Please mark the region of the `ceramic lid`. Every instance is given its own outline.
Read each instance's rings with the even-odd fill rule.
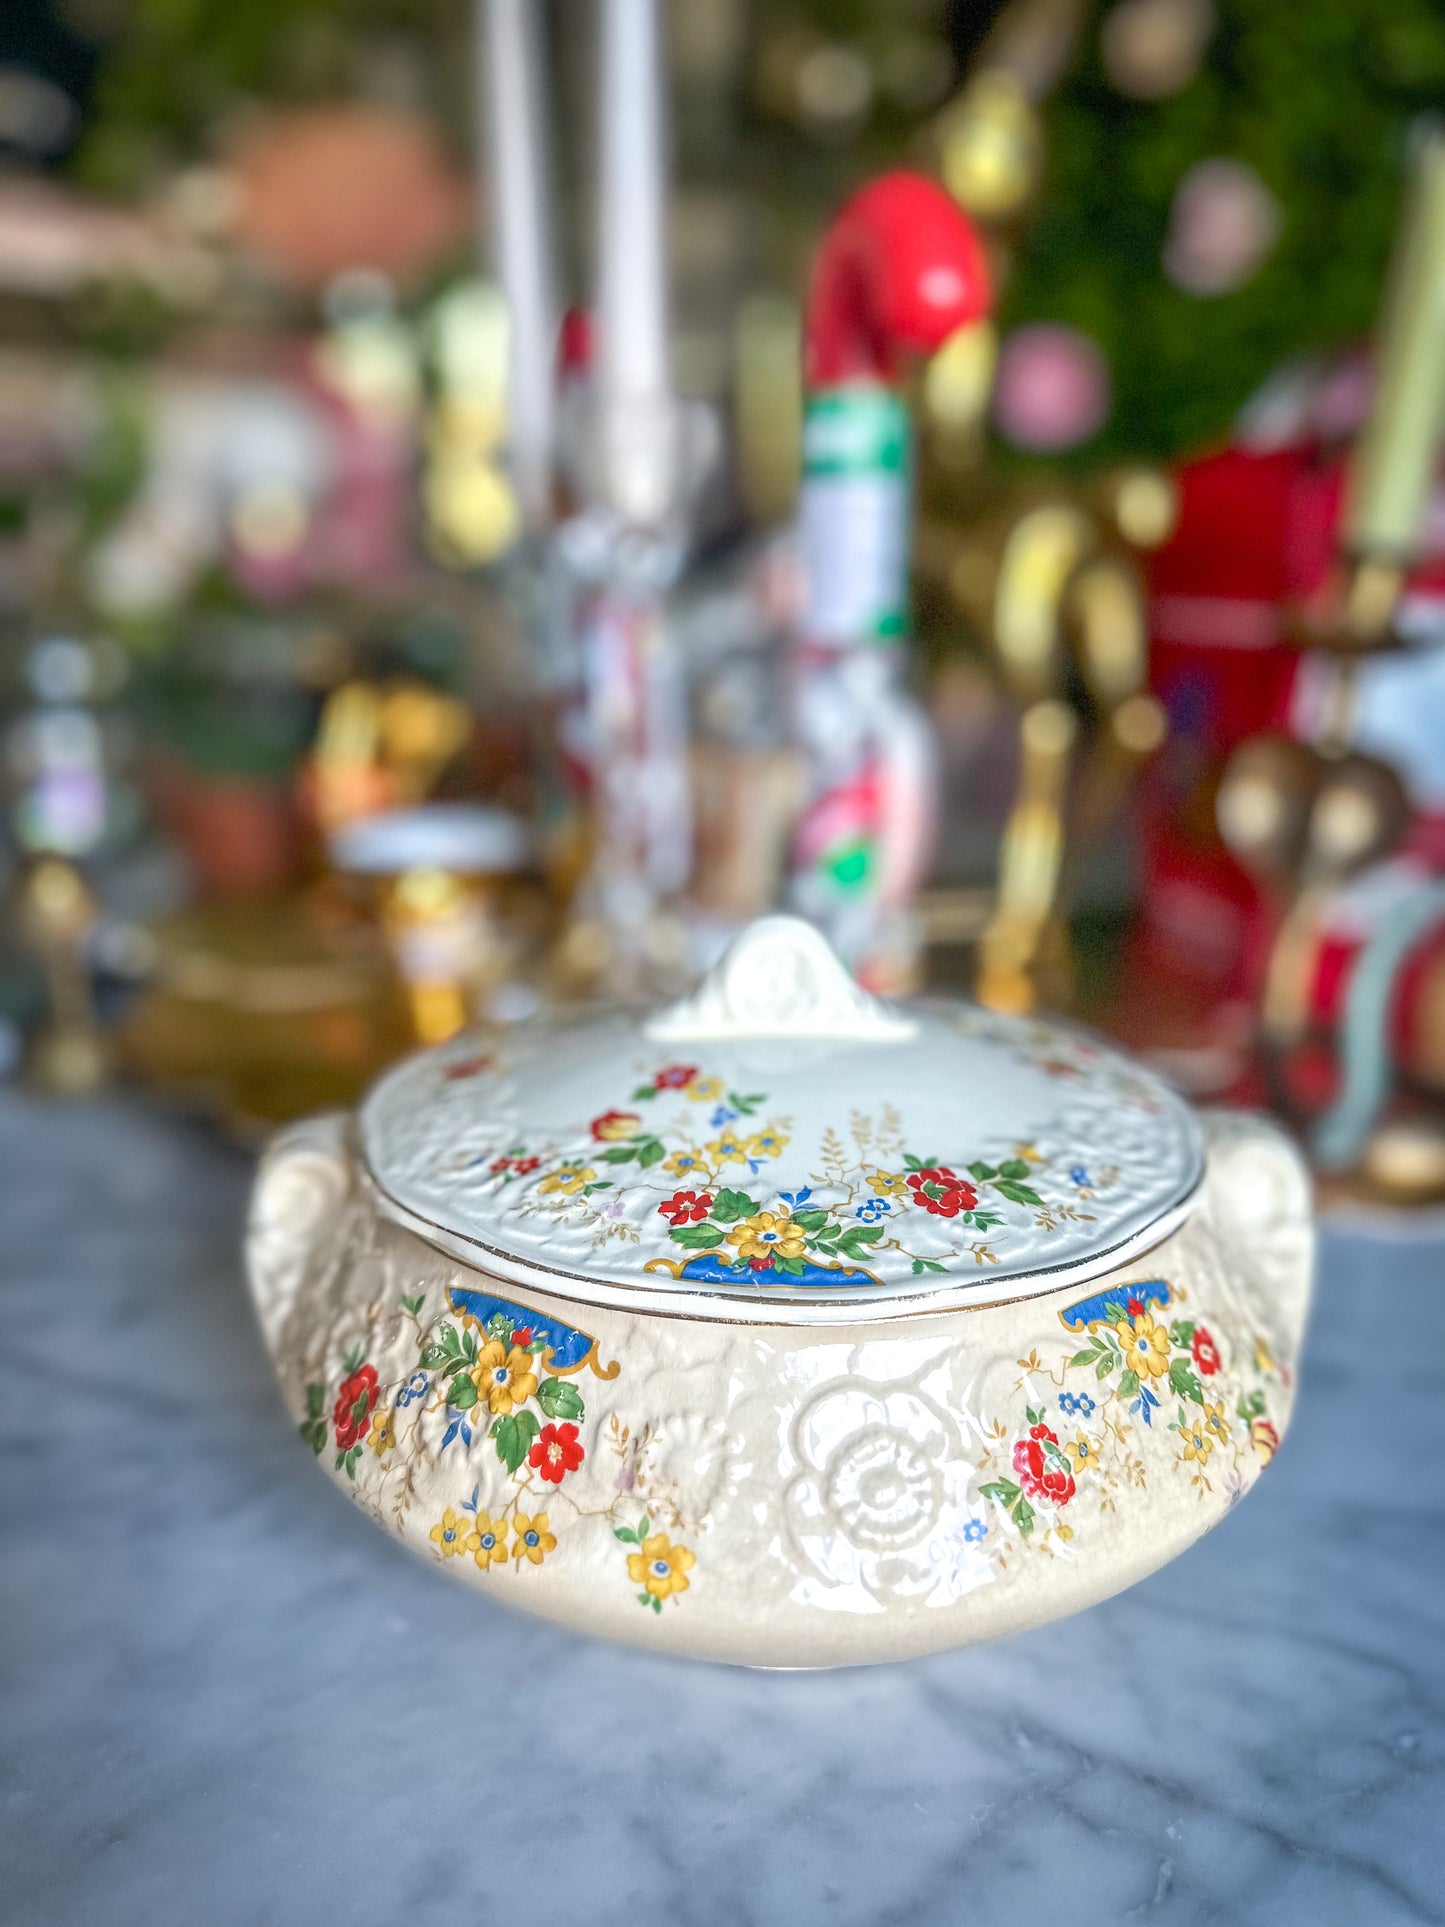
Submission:
[[[651,1017],[616,1011],[539,1019],[497,1036],[463,1038],[401,1064],[373,1089],[360,1112],[363,1159],[392,1213],[487,1272],[585,1301],[771,1322],[855,1318],[1009,1299],[1087,1279],[1158,1243],[1185,1215],[1202,1174],[1202,1138],[1191,1108],[1156,1078],[1105,1046],[1052,1023],[1000,1017],[963,1003],[881,1004],[858,989],[815,929],[777,916],[746,930],[695,994]]]

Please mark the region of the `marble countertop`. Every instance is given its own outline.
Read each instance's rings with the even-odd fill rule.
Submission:
[[[246,1161],[197,1128],[120,1099],[49,1108],[9,1092],[0,1105],[0,1919],[17,1927],[405,1921],[798,1924],[1294,1922],[1362,1927],[1445,1920],[1445,1527],[1440,1442],[1445,1410],[1445,1244],[1330,1234],[1295,1426],[1257,1494],[1189,1553],[1139,1587],[1086,1614],[998,1645],[892,1668],[816,1675],[733,1672],[590,1643],[506,1612],[407,1556],[322,1480],[282,1412],[239,1279]]]

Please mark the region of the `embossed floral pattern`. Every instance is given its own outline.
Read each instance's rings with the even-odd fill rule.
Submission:
[[[692,1527],[672,1495],[673,1478],[658,1478],[654,1452],[661,1442],[652,1421],[633,1434],[611,1414],[607,1439],[624,1464],[605,1503],[574,1497],[573,1482],[588,1463],[587,1408],[576,1378],[586,1368],[606,1382],[619,1374],[618,1364],[603,1365],[586,1333],[469,1287],[448,1292],[448,1316],[425,1324],[426,1291],[400,1297],[400,1313],[416,1336],[417,1364],[404,1360],[390,1387],[358,1343],[347,1353],[334,1395],[320,1379],[306,1386],[301,1434],[313,1451],[322,1451],[333,1430],[352,1441],[336,1458],[364,1504],[379,1515],[399,1526],[411,1504],[416,1475],[432,1462],[455,1462],[471,1487],[424,1527],[432,1555],[445,1564],[469,1555],[481,1574],[500,1567],[524,1575],[565,1550],[572,1535],[598,1521],[639,1547],[646,1566],[636,1598],[653,1611],[689,1590],[698,1555],[674,1533]],[[663,1511],[664,1519],[644,1518],[641,1532],[623,1522],[635,1505],[628,1495],[645,1491]],[[685,1466],[696,1457],[696,1439],[679,1436]]]
[[[1058,1412],[1077,1427],[1073,1438],[1059,1441],[1044,1400],[1026,1402],[1024,1430],[1014,1434],[1006,1420],[999,1423],[981,1491],[1001,1508],[1023,1542],[1075,1537],[1075,1513],[1087,1493],[1101,1511],[1122,1511],[1130,1493],[1148,1483],[1149,1469],[1136,1441],[1136,1428],[1149,1438],[1170,1394],[1175,1400],[1173,1415],[1159,1424],[1178,1444],[1171,1469],[1191,1480],[1202,1495],[1211,1490],[1224,1460],[1235,1491],[1252,1455],[1256,1464],[1267,1463],[1278,1444],[1278,1429],[1266,1410],[1271,1388],[1288,1382],[1264,1342],[1251,1337],[1231,1361],[1214,1336],[1189,1316],[1170,1317],[1180,1295],[1163,1279],[1110,1289],[1059,1314],[1068,1327],[1086,1334],[1086,1343],[1051,1365],[1035,1353],[1020,1361],[1026,1386],[1053,1383]],[[1064,1385],[1075,1374],[1088,1374],[1092,1392]],[[1230,1399],[1246,1431],[1240,1435],[1229,1412]]]

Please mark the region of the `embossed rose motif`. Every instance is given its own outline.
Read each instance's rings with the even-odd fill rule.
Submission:
[[[792,1544],[809,1567],[834,1586],[855,1588],[873,1597],[954,1592],[978,1580],[962,1552],[971,1469],[954,1419],[913,1381],[883,1385],[857,1376],[828,1384],[801,1408],[793,1422],[789,1441],[802,1467],[785,1492],[785,1514]]]

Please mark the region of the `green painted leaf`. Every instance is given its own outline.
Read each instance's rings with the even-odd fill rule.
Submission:
[[[1027,1161],[1019,1157],[1003,1161],[998,1168],[998,1175],[1006,1179],[1016,1180],[1027,1179],[1030,1175],[1031,1167]]]
[[[912,1275],[918,1275],[926,1271],[943,1272],[945,1268],[940,1262],[915,1258],[912,1262]]]
[[[613,1187],[610,1181],[595,1181],[584,1186],[581,1195],[585,1197]]]
[[[722,1233],[719,1227],[709,1222],[670,1227],[669,1237],[689,1249],[702,1250],[716,1247],[722,1241]]]
[[[1106,1354],[1100,1357],[1096,1372],[1096,1378],[1100,1381],[1107,1379],[1112,1370],[1116,1369],[1119,1361],[1111,1355]]]
[[[729,1091],[729,1104],[742,1115],[752,1116],[757,1108],[764,1100],[764,1093],[743,1094]]]
[[[1192,1344],[1195,1331],[1195,1322],[1191,1320],[1174,1321],[1169,1330],[1172,1343],[1182,1348],[1189,1348]]]
[[[302,1423],[298,1428],[300,1436],[318,1457],[325,1445],[327,1430],[326,1422],[324,1418]]]
[[[1068,1362],[1072,1366],[1080,1366],[1092,1362],[1098,1355],[1092,1346],[1073,1355]]]
[[[1175,1358],[1171,1364],[1169,1374],[1170,1388],[1179,1395],[1187,1397],[1201,1406],[1204,1402],[1203,1390],[1199,1378],[1184,1358]]]
[[[644,1591],[636,1595],[637,1602],[644,1607],[651,1607],[658,1603],[653,1596]]]
[[[343,1370],[348,1375],[354,1373],[361,1365],[364,1355],[364,1342],[358,1341],[347,1354],[343,1362]]]
[[[648,1084],[637,1087],[631,1095],[631,1101],[642,1101],[654,1098],[657,1094],[655,1085]]]
[[[996,1499],[1007,1507],[1011,1507],[1020,1497],[1020,1488],[1011,1481],[1004,1479],[983,1484],[980,1488],[982,1494]]]
[[[803,1260],[774,1255],[773,1268],[776,1272],[791,1276],[801,1276],[804,1270]]]
[[[620,1541],[631,1544],[637,1543],[636,1533],[629,1527],[614,1528],[614,1537]]]
[[[525,1409],[493,1421],[490,1433],[498,1456],[509,1472],[514,1473],[523,1461],[540,1429],[536,1415]]]
[[[413,1315],[417,1315],[420,1311],[424,1302],[425,1294],[421,1293],[410,1297],[404,1296],[400,1299],[404,1309]]]
[[[552,1376],[543,1380],[537,1391],[538,1404],[550,1419],[578,1419],[584,1415],[584,1402],[576,1387],[567,1381]]]
[[[458,1374],[452,1381],[447,1393],[447,1402],[459,1410],[467,1410],[474,1406],[478,1399],[477,1387],[472,1379],[464,1374]]]
[[[1000,1194],[1011,1202],[1032,1207],[1042,1207],[1043,1201],[1039,1194],[1028,1185],[1011,1180],[1001,1178],[996,1181],[995,1187]]]
[[[1027,1500],[1021,1496],[1010,1509],[1010,1514],[1022,1535],[1027,1536],[1031,1531],[1035,1522],[1035,1513]]]
[[[665,1145],[655,1137],[643,1141],[638,1157],[639,1165],[645,1169],[656,1165],[665,1155]]]
[[[1044,1415],[1042,1409],[1026,1406],[1026,1414],[1028,1422],[1032,1425],[1042,1423]]]
[[[650,1534],[650,1519],[649,1515],[643,1515],[637,1528],[637,1540],[640,1545]]]
[[[325,1403],[324,1386],[319,1383],[311,1383],[306,1386],[306,1406],[308,1418],[315,1419],[324,1416]]]
[[[750,1196],[736,1189],[724,1187],[716,1195],[711,1214],[722,1224],[727,1224],[759,1214],[760,1207]]]
[[[611,1164],[621,1164],[633,1161],[637,1155],[637,1140],[617,1145],[599,1154],[601,1161]]]
[[[1118,1392],[1123,1398],[1131,1398],[1137,1395],[1139,1388],[1139,1382],[1137,1374],[1131,1370],[1126,1370],[1119,1379]],[[1102,1371],[1100,1376],[1106,1375]]]
[[[882,1224],[869,1225],[855,1224],[843,1232],[842,1243],[846,1246],[874,1243],[883,1236],[885,1228]]]
[[[905,1169],[911,1172],[916,1172],[924,1168],[922,1161],[910,1154],[905,1154],[904,1161]]]
[[[806,1232],[816,1232],[822,1230],[829,1222],[829,1214],[824,1209],[807,1209],[793,1212],[793,1222],[799,1226]]]

